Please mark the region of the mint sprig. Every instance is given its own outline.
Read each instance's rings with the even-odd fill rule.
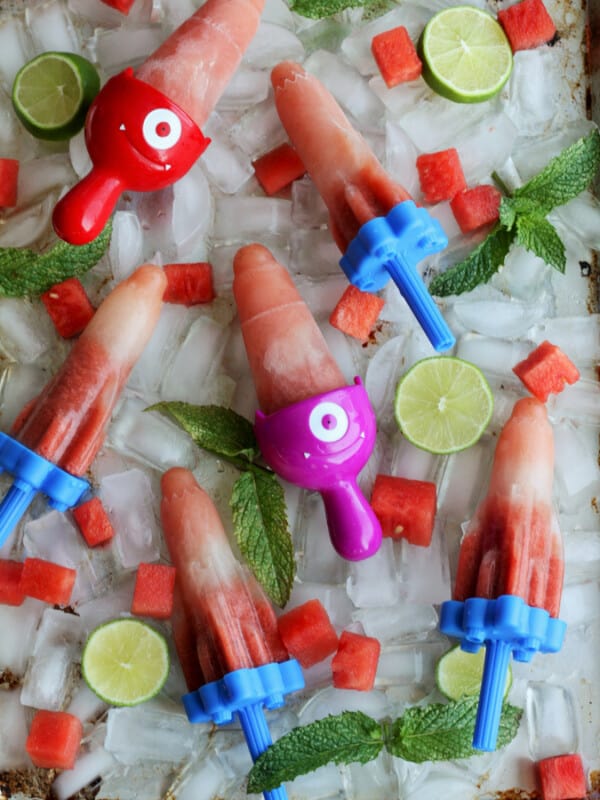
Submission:
[[[499,222],[478,247],[464,260],[434,278],[429,287],[431,294],[437,296],[446,296],[471,291],[478,285],[488,281],[503,264],[511,244],[515,242],[544,260],[547,264],[564,273],[566,266],[565,248],[556,230],[546,218],[553,209],[575,198],[590,185],[600,166],[600,134],[595,128],[590,134],[578,140],[560,153],[535,177],[501,200]]]
[[[37,296],[45,292],[54,285],[72,277],[83,275],[100,261],[108,247],[112,231],[112,225],[110,221],[99,236],[88,244],[80,246],[72,245],[60,240],[47,250],[41,253],[25,248],[8,248],[0,249],[0,294],[9,297]]]
[[[233,513],[234,534],[242,555],[255,576],[274,603],[283,608],[289,599],[294,578],[295,566],[293,548],[288,522],[283,490],[274,473],[257,463],[260,453],[251,423],[233,410],[213,405],[198,406],[183,402],[173,401],[157,403],[145,410],[155,410],[168,416],[187,432],[198,446],[226,460],[241,470],[242,474],[233,485],[230,503]]]
[[[376,721],[361,712],[344,712],[294,729],[282,737],[259,756],[249,774],[248,792],[268,791],[287,781],[332,762],[336,764],[358,762],[363,763],[376,758],[384,747],[393,755],[414,762],[469,758],[478,753],[471,745],[474,730],[478,699],[477,695],[456,701],[409,708],[403,716],[394,721]],[[515,738],[523,711],[509,704],[504,704],[502,712],[497,742],[497,748],[504,747]]]

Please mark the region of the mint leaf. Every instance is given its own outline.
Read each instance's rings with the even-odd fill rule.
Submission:
[[[596,128],[589,135],[578,140],[554,158],[549,163],[540,173],[514,192],[514,198],[526,198],[536,202],[538,214],[544,216],[556,207],[564,204],[578,195],[588,187],[594,178],[600,166],[600,134]]]
[[[16,248],[0,249],[0,295],[12,297],[34,296],[42,294],[54,285],[69,278],[82,275],[97,264],[107,249],[112,231],[112,225],[110,221],[99,236],[88,244],[81,246],[72,245],[60,240],[45,252],[38,253],[30,249]]]
[[[259,453],[252,424],[246,419],[230,409],[212,405],[200,406],[178,401],[164,401],[145,409],[158,411],[170,417],[188,433],[198,446],[215,454],[232,459],[239,457],[252,461]]]
[[[538,205],[535,201],[525,197],[503,197],[501,201],[499,213],[500,217],[500,221],[508,230],[512,229],[518,217],[522,215],[539,214],[539,209]]]
[[[289,599],[293,582],[295,568],[293,547],[288,525],[283,489],[273,473],[257,469],[251,469],[240,476],[234,484],[230,501],[233,512],[234,532],[242,555],[273,602],[283,608]]]
[[[543,216],[529,214],[518,216],[516,221],[517,243],[544,260],[545,263],[564,273],[566,268],[566,258],[564,245],[553,225]]]
[[[338,764],[356,762],[365,763],[377,757],[383,746],[383,737],[381,725],[361,712],[348,711],[336,716],[330,716],[291,731],[282,737],[259,756],[250,773],[247,788],[249,793],[268,791],[276,788],[284,782],[311,771],[330,762]]]
[[[290,6],[291,10],[305,17],[315,19],[319,19],[330,16],[349,8],[354,8],[363,6],[368,7],[373,0],[291,0]],[[374,0],[375,3],[379,0]]]
[[[508,230],[499,223],[478,246],[465,259],[434,278],[429,287],[430,293],[435,296],[447,296],[472,291],[478,284],[487,282],[503,263],[515,236],[515,232]]]
[[[393,723],[386,739],[386,747],[394,755],[418,763],[431,760],[446,760],[470,757],[478,752],[471,746],[479,697],[474,696],[444,704],[438,703],[420,707],[409,708],[404,715]],[[513,739],[517,732],[522,713],[521,709],[505,704],[503,708],[497,743],[497,747],[505,746]]]

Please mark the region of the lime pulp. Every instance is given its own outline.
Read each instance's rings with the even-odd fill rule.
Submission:
[[[467,696],[475,696],[479,694],[482,680],[485,656],[485,647],[481,647],[477,653],[470,653],[463,650],[459,646],[455,646],[439,659],[436,669],[436,684],[441,693],[452,700],[458,700]],[[507,673],[504,694],[506,698],[512,684],[512,670],[509,663]]]

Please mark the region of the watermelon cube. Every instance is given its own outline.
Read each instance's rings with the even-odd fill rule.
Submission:
[[[284,143],[268,152],[252,163],[256,177],[266,194],[270,196],[275,194],[306,173],[306,169],[302,161],[297,153],[289,143]]]
[[[93,547],[105,543],[113,538],[114,534],[114,530],[107,514],[99,498],[95,497],[90,500],[83,503],[73,509],[73,515],[81,533],[89,547]]]
[[[25,596],[21,588],[20,583],[23,567],[23,563],[5,559],[0,559],[0,603],[8,605],[18,606],[23,603]]]
[[[498,21],[503,28],[513,51],[531,49],[552,41],[556,35],[556,27],[542,0],[522,0],[513,5],[498,12]]]
[[[363,691],[369,691],[373,688],[381,649],[380,642],[375,638],[347,631],[343,631],[340,637],[337,651],[332,661],[333,684],[335,688]]]
[[[48,769],[73,769],[83,734],[82,722],[75,716],[67,712],[40,710],[35,713],[26,742],[26,750],[35,766]]]
[[[435,483],[400,477],[378,474],[375,479],[370,502],[375,514],[380,522],[384,536],[396,539],[405,539],[412,544],[427,547],[431,544],[436,512],[436,487]]]
[[[466,182],[463,172],[458,152],[454,147],[445,150],[432,153],[423,154],[418,157],[416,163],[422,193],[425,202],[432,204],[452,199],[457,193],[466,188]]]
[[[164,302],[188,306],[211,302],[215,296],[213,284],[212,264],[205,262],[194,262],[192,263],[173,263],[164,265],[164,270],[167,280],[167,285],[163,298]]]
[[[498,189],[491,185],[483,184],[459,192],[450,200],[450,207],[462,233],[467,233],[497,221],[499,217],[499,212],[502,195]]]
[[[580,377],[578,369],[559,347],[545,340],[522,361],[513,368],[513,372],[518,376],[530,393],[542,402],[546,401],[550,393],[559,393],[564,389],[565,383],[574,384]]]
[[[20,589],[24,595],[38,599],[47,603],[65,606],[69,603],[76,577],[76,570],[66,567],[38,558],[26,558],[23,564],[20,585]]]
[[[338,644],[338,636],[322,603],[317,599],[313,599],[282,614],[278,619],[278,625],[279,633],[284,644],[291,657],[296,658],[303,668],[307,668],[321,661],[336,651]]]
[[[408,31],[404,26],[399,26],[374,36],[371,43],[372,53],[383,78],[389,89],[400,83],[415,80],[422,74],[422,64]]]
[[[84,329],[94,314],[94,309],[80,281],[76,278],[70,278],[53,286],[46,292],[41,295],[41,299],[59,335],[67,339],[77,335]]]
[[[9,158],[0,158],[0,208],[13,207],[17,205],[18,176],[20,164],[18,160]]]
[[[577,754],[566,754],[543,759],[537,763],[543,800],[579,800],[587,796],[586,779],[581,757]]]
[[[137,571],[133,598],[131,608],[132,613],[139,616],[146,616],[158,619],[167,619],[172,615],[174,589],[176,573],[175,567],[162,564],[156,564],[140,563]]]
[[[350,284],[345,290],[329,317],[330,324],[344,333],[362,341],[367,340],[385,303],[383,299],[373,293],[362,291]]]

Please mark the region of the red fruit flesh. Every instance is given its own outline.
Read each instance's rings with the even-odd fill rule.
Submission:
[[[281,615],[278,620],[278,627],[281,638],[290,656],[297,659],[303,668],[307,668],[321,661],[336,651],[338,644],[338,637],[324,607],[318,599],[313,599]]]
[[[72,512],[76,522],[85,540],[89,547],[94,547],[110,540],[114,535],[114,530],[106,512],[99,498],[95,497],[90,500],[83,503],[76,507]]]
[[[76,570],[41,559],[35,558],[26,558],[23,564],[20,585],[20,589],[24,595],[38,599],[48,603],[65,606],[69,603],[76,577]]]
[[[527,358],[520,362],[513,368],[513,372],[518,376],[530,393],[543,403],[551,393],[560,393],[565,387],[565,383],[574,384],[580,377],[578,369],[568,357],[555,345],[546,340],[530,353]]]
[[[372,40],[371,49],[377,65],[388,88],[395,86],[400,83],[415,80],[422,74],[422,63],[417,53],[414,45],[406,28],[401,26],[392,29],[376,35]]]
[[[369,691],[373,688],[374,684],[381,647],[377,639],[347,631],[343,631],[340,637],[337,651],[332,661],[333,684],[335,688],[363,691]]]
[[[362,291],[350,284],[346,289],[330,315],[329,322],[340,331],[361,341],[367,340],[385,303],[383,299],[372,293]]]
[[[131,609],[132,613],[139,616],[146,616],[158,619],[167,619],[171,616],[173,609],[173,600],[176,571],[174,567],[168,565],[140,563],[137,571],[134,592]]]
[[[523,0],[509,7],[498,12],[498,21],[503,28],[510,43],[513,52],[537,47],[551,41],[556,36],[556,28],[542,0]]]
[[[306,173],[306,169],[302,161],[297,153],[289,143],[283,143],[253,162],[253,167],[258,181],[267,195],[272,196]]]
[[[94,309],[80,281],[76,278],[70,278],[51,287],[48,291],[41,295],[41,299],[59,335],[68,339],[80,334],[94,315]]]
[[[405,539],[411,543],[426,547],[431,543],[436,513],[436,484],[429,482],[379,474],[376,476],[371,498],[371,505],[381,525],[384,536],[399,539]]]
[[[453,147],[449,149],[433,153],[424,154],[418,157],[416,162],[423,198],[426,203],[432,204],[451,199],[459,192],[466,188],[466,182],[457,150]]]
[[[30,731],[26,741],[26,750],[35,766],[47,769],[73,769],[83,733],[82,723],[77,717],[67,712],[58,711],[38,710],[32,721]]]

